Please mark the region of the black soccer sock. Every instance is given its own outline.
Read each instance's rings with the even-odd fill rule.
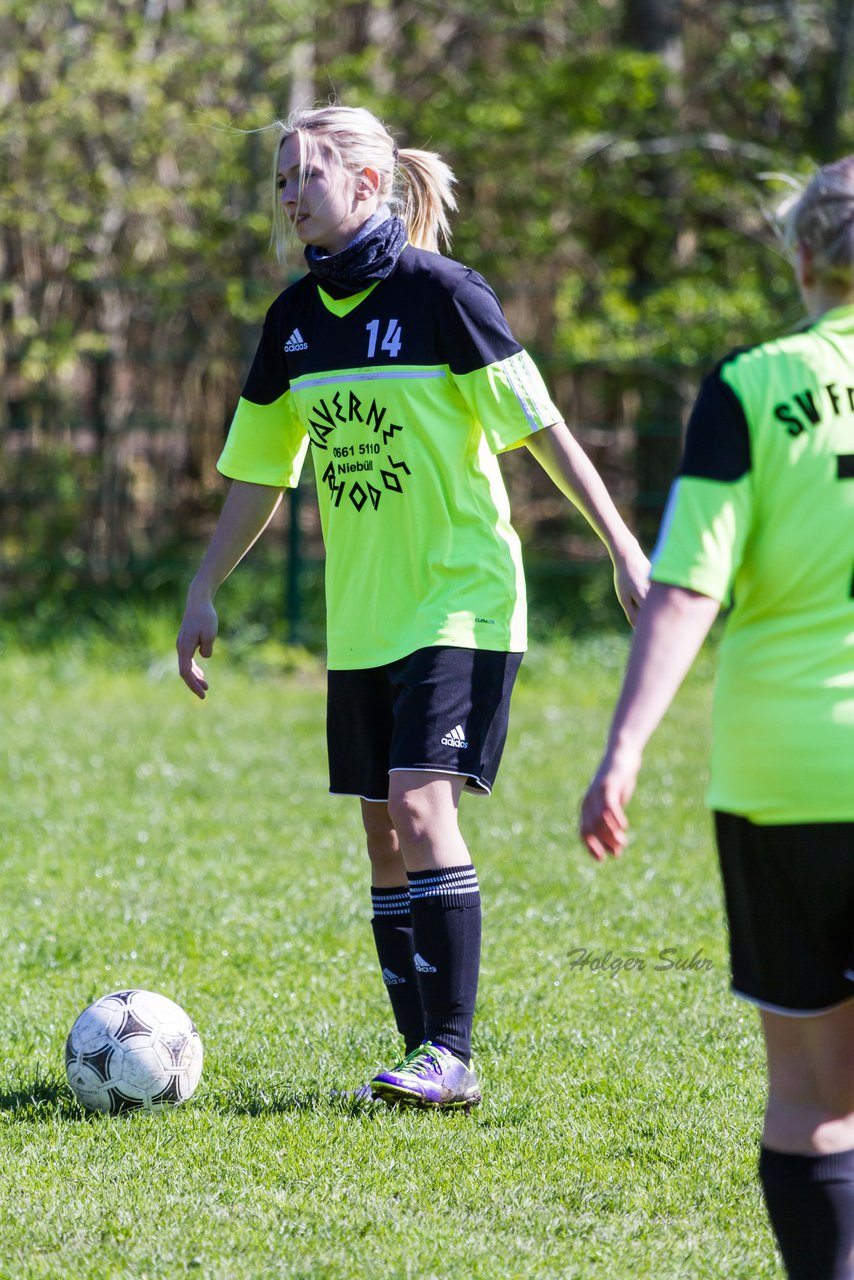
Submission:
[[[390,888],[371,888],[374,917],[371,922],[378,956],[397,1028],[403,1037],[407,1054],[424,1040],[424,1023],[421,1000],[414,964],[413,933],[409,889],[405,886]]]
[[[481,934],[481,901],[476,873],[471,864],[409,874],[415,954],[414,961],[424,1014],[425,1038],[443,1045],[468,1064],[471,1056],[471,1040],[480,964]]]
[[[777,1152],[762,1146],[758,1171],[769,1217],[779,1245],[789,1280],[854,1280],[854,1150],[824,1155],[806,1155]]]

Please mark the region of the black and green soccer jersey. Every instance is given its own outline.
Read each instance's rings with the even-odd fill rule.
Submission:
[[[653,561],[652,578],[734,603],[723,636],[714,703],[712,764],[709,800],[714,808],[743,815],[760,824],[854,820],[854,306],[834,309],[802,331],[728,356],[705,381],[689,423],[683,464],[671,494]]]
[[[326,552],[328,665],[337,670],[377,666],[433,644],[520,652],[526,645],[525,587],[518,539],[510,524],[509,505],[495,455],[561,419],[534,365],[513,337],[493,292],[480,276],[453,260],[406,246],[390,276],[356,295],[335,301],[308,275],[282,293],[268,312],[256,357],[238,406],[218,468],[233,479],[281,487],[296,485],[308,443],[313,454]]]

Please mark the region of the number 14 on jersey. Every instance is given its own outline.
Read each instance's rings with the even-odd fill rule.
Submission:
[[[401,348],[401,327],[397,319],[389,319],[385,334],[379,346],[379,350],[386,353],[393,358],[398,356]],[[380,321],[376,319],[369,322],[366,326],[369,335],[367,356],[372,359],[377,353],[377,347],[379,335]]]

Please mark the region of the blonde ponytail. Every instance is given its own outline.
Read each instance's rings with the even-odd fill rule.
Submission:
[[[448,248],[451,239],[450,226],[446,210],[455,210],[458,206],[452,189],[456,179],[449,166],[435,153],[417,149],[401,149],[398,154],[397,160],[400,178],[400,215],[406,228],[409,240],[414,247],[439,252],[440,241]]]

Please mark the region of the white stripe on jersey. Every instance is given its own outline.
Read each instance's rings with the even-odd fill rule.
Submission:
[[[407,370],[356,372],[339,375],[315,377],[296,378],[291,385],[293,389],[299,389],[341,383],[405,379],[408,380],[446,378],[445,370],[437,370]]]
[[[535,431],[554,424],[559,418],[554,418],[555,408],[539,371],[525,350],[493,365],[503,372],[521,407],[529,424]]]

